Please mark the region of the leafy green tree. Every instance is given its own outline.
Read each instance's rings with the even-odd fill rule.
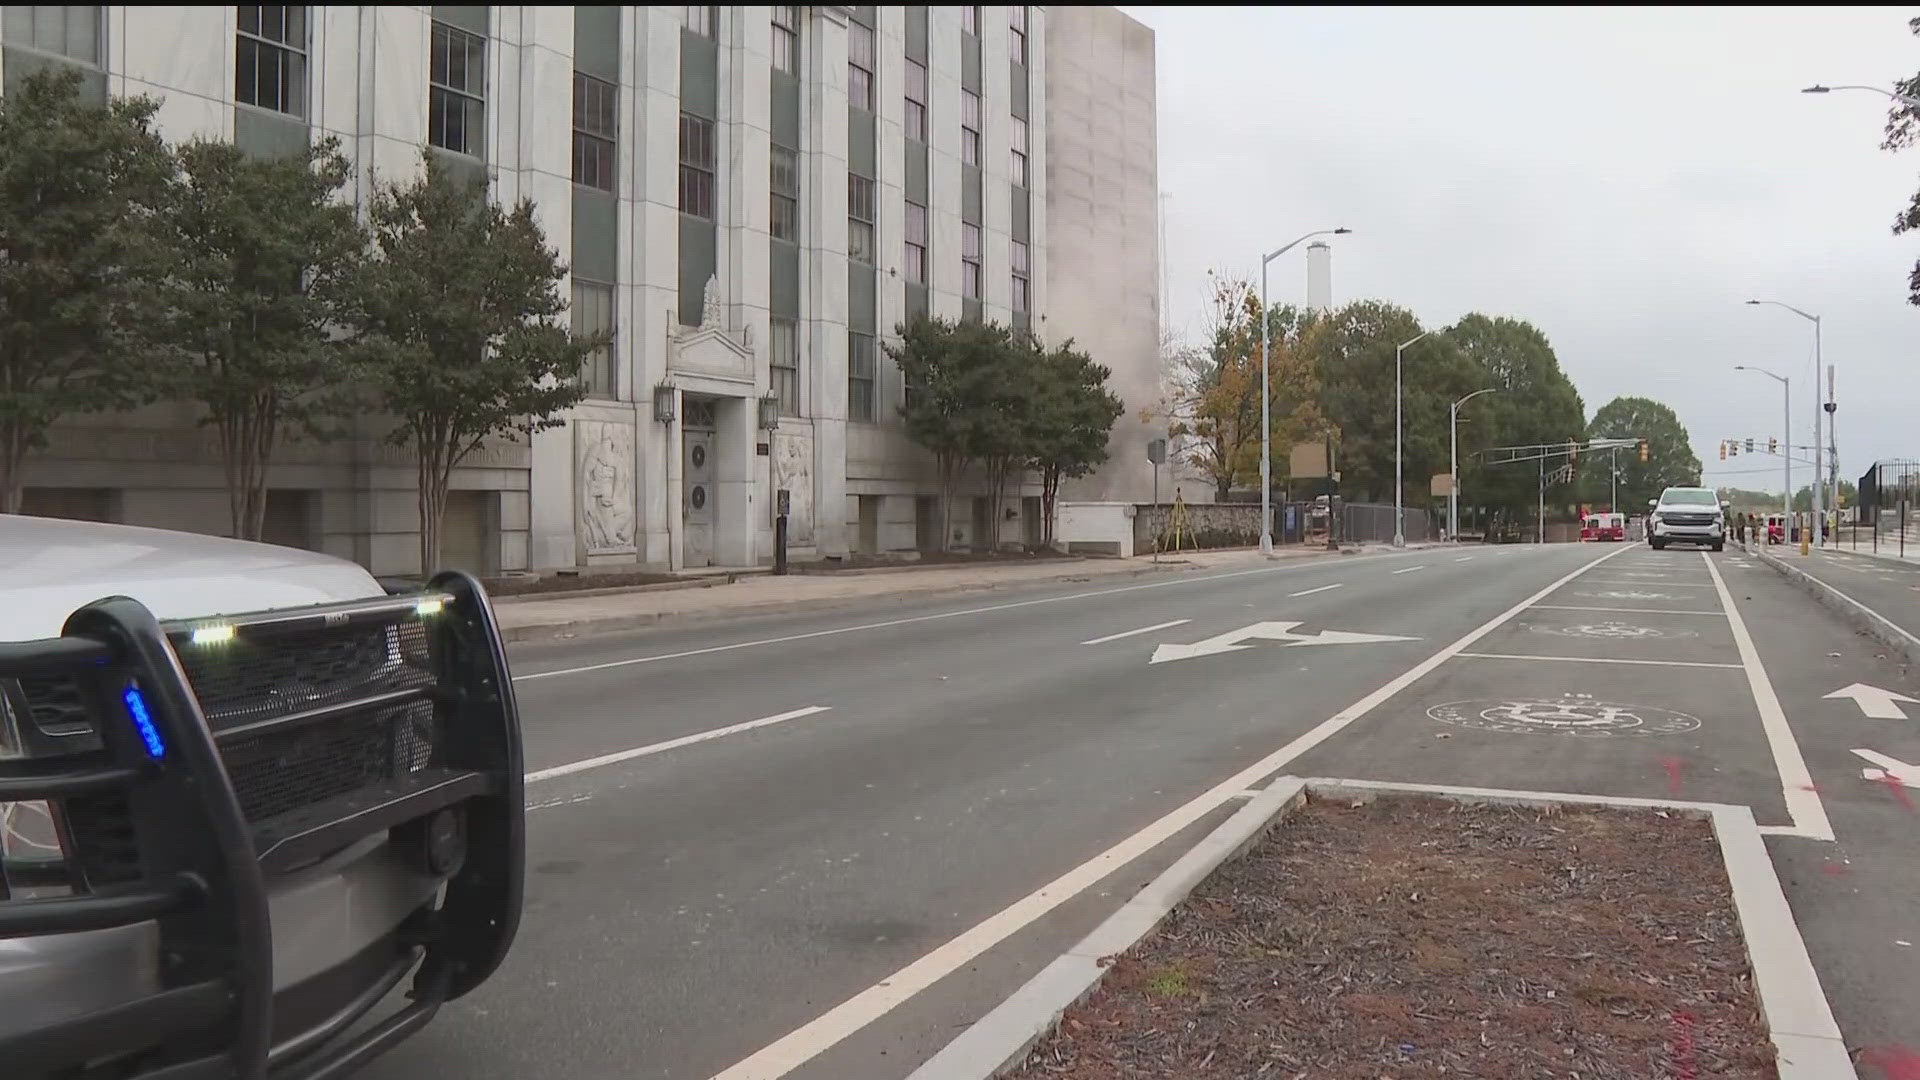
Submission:
[[[1840,509],[1858,505],[1857,488],[1853,481],[1842,479],[1839,483]],[[1795,493],[1792,506],[1794,510],[1800,512],[1810,512],[1812,508],[1811,485],[1802,485]],[[1774,496],[1773,505],[1776,509],[1779,504],[1778,498]],[[1831,488],[1829,487],[1826,498],[1831,499]],[[1825,509],[1831,512],[1835,507],[1826,505]]]
[[[922,317],[896,327],[899,343],[885,342],[882,347],[901,369],[909,392],[901,413],[908,436],[934,456],[942,493],[942,550],[948,549],[952,539],[951,504],[959,480],[969,467],[992,456],[999,464],[989,467],[989,483],[1003,479],[1013,460],[1022,458],[1032,380],[1015,361],[1017,351],[1011,333],[1002,325]]]
[[[183,359],[174,393],[201,402],[219,435],[234,536],[259,540],[263,530],[269,461],[284,430],[292,427],[319,439],[337,434],[328,426],[352,408],[349,344],[331,329],[341,321],[339,295],[367,244],[352,206],[335,198],[351,173],[335,138],[329,138],[296,156],[268,159],[249,156],[230,143],[194,140],[179,149],[182,177],[167,216],[170,247],[176,259],[168,275],[169,336]]]
[[[1045,545],[1052,545],[1057,495],[1062,479],[1082,477],[1107,459],[1110,429],[1126,408],[1120,398],[1105,387],[1110,370],[1074,348],[1071,340],[1037,355],[1032,369],[1037,382],[1027,442],[1027,467],[1039,474],[1041,481]]]
[[[531,201],[523,199],[508,211],[487,197],[485,180],[460,181],[429,152],[423,152],[423,173],[411,182],[378,184],[367,213],[374,247],[345,290],[361,362],[385,409],[399,421],[388,438],[416,455],[421,521],[421,570],[428,573],[439,563],[446,496],[453,468],[491,437],[531,434],[562,423],[554,414],[580,401],[584,393],[574,376],[601,339],[576,337],[559,317],[567,307],[557,289],[568,273],[536,221]]]
[[[1619,450],[1617,458],[1620,475],[1618,486],[1620,511],[1630,513],[1643,512],[1648,499],[1656,498],[1667,486],[1687,486],[1699,483],[1702,465],[1693,451],[1687,431],[1669,406],[1643,397],[1618,397],[1597,410],[1587,428],[1588,438],[1631,438],[1647,440],[1648,458],[1642,463],[1638,447]],[[1595,497],[1600,484],[1611,490],[1608,469],[1615,457],[1602,451],[1585,463],[1588,492]]]
[[[1512,519],[1531,519],[1540,498],[1538,463],[1488,464],[1477,452],[1489,447],[1546,444],[1580,439],[1586,426],[1582,399],[1561,368],[1548,338],[1537,328],[1523,320],[1473,313],[1462,318],[1445,332],[1469,363],[1475,384],[1454,398],[1487,386],[1498,392],[1476,398],[1463,409],[1460,427],[1462,486],[1472,503]],[[1566,502],[1568,485],[1550,485],[1546,496],[1549,502]],[[1546,463],[1549,475],[1564,462],[1551,458]]]
[[[22,504],[24,458],[45,442],[47,429],[63,416],[122,408],[152,399],[158,389],[151,334],[159,309],[158,273],[163,251],[156,226],[174,171],[174,159],[151,125],[158,103],[150,98],[116,99],[99,106],[82,102],[77,72],[36,73],[0,98],[0,511],[18,513]]]
[[[1326,420],[1339,432],[1339,467],[1343,492],[1379,501],[1391,501],[1395,468],[1395,355],[1397,346],[1418,336],[1423,329],[1410,311],[1382,302],[1361,300],[1326,316],[1308,337],[1314,357],[1321,391],[1319,404]],[[1428,477],[1447,468],[1447,404],[1477,386],[1475,368],[1448,335],[1436,332],[1407,348],[1402,368],[1402,412],[1403,476],[1407,484],[1406,504],[1417,506],[1428,503]]]
[[[1896,99],[1889,109],[1882,147],[1890,151],[1897,151],[1910,147],[1920,140],[1920,111]],[[1916,193],[1896,218],[1891,230],[1896,236],[1920,228],[1920,191]],[[1895,92],[1909,98],[1920,97],[1920,73],[1895,83]],[[1909,274],[1909,303],[1920,306],[1920,261]],[[1909,31],[1920,36],[1920,17],[1908,21]]]

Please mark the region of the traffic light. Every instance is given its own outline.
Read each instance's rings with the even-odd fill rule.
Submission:
[[[1770,437],[1768,441],[1768,453],[1778,455],[1778,437]]]
[[[1740,451],[1740,442],[1737,438],[1733,440],[1728,440],[1729,457],[1737,457]]]
[[[1639,458],[1642,463],[1648,462],[1649,458],[1649,442],[1644,439],[1639,442]]]
[[[1728,458],[1728,446],[1726,440],[1721,440],[1719,444],[1719,459],[1723,461]]]
[[[1750,437],[1745,440],[1745,451],[1750,454],[1754,452],[1755,440]]]

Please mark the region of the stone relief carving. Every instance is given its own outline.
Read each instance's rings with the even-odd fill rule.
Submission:
[[[633,431],[631,425],[602,421],[576,420],[577,489],[579,493],[581,531],[588,554],[628,553],[635,550],[634,471]]]
[[[717,275],[710,275],[703,288],[702,313],[702,328],[710,330],[723,330],[722,320],[723,314],[717,279]]]
[[[813,542],[814,488],[812,479],[813,441],[809,435],[794,433],[775,433],[772,446],[774,482],[776,490],[784,488],[790,491],[788,523],[790,542],[797,544]]]

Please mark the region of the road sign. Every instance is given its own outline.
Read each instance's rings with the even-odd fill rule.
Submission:
[[[1867,718],[1906,719],[1906,715],[1898,703],[1902,702],[1920,704],[1920,700],[1895,692],[1861,683],[1855,683],[1822,696],[1826,699],[1852,699]]]
[[[1150,463],[1157,466],[1165,463],[1167,456],[1167,440],[1163,438],[1157,438],[1149,441],[1147,445],[1147,457]]]
[[[1289,460],[1290,477],[1296,479],[1322,478],[1328,476],[1327,449],[1324,441],[1304,441],[1295,443],[1291,449]]]
[[[1411,637],[1327,630],[1314,634],[1295,633],[1292,629],[1302,624],[1298,621],[1261,622],[1191,644],[1159,644],[1150,660],[1151,664],[1243,650],[1252,647],[1241,642],[1258,639],[1283,642],[1285,647],[1350,644],[1370,644],[1418,640]]]
[[[1452,473],[1437,473],[1432,476],[1430,482],[1430,495],[1434,497],[1443,497],[1452,494]]]

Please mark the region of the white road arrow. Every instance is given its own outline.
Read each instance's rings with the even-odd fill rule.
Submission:
[[[1158,663],[1242,650],[1252,647],[1241,643],[1253,639],[1280,641],[1285,643],[1284,647],[1323,645],[1379,643],[1416,640],[1410,637],[1330,630],[1314,634],[1293,633],[1293,628],[1301,624],[1298,620],[1281,622],[1261,622],[1191,644],[1161,644],[1156,649],[1149,663]]]
[[[1827,699],[1851,698],[1858,705],[1867,718],[1906,719],[1906,715],[1897,703],[1902,702],[1920,704],[1920,700],[1902,694],[1861,683],[1855,683],[1823,696]]]
[[[1912,765],[1873,751],[1862,749],[1853,749],[1854,754],[1879,766],[1862,770],[1863,778],[1875,781],[1884,781],[1890,777],[1906,787],[1920,789],[1920,766]]]

